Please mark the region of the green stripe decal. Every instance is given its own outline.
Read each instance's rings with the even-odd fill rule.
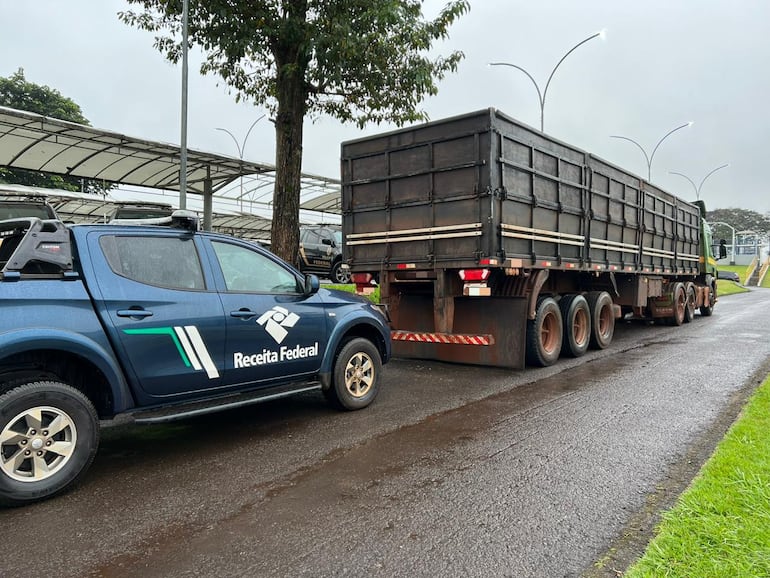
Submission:
[[[188,367],[192,367],[189,359],[184,351],[174,330],[172,327],[156,327],[158,328],[136,329],[123,329],[124,333],[135,335],[169,335],[172,339],[184,363]]]

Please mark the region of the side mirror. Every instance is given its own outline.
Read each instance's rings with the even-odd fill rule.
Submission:
[[[306,274],[304,284],[304,295],[311,295],[317,293],[320,287],[320,282],[317,276],[313,274]]]
[[[334,241],[328,238],[323,238],[321,242],[324,245],[334,246]]]

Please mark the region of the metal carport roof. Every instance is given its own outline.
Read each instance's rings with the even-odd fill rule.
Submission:
[[[151,141],[14,109],[0,107],[0,166],[25,169],[171,191],[179,191],[179,175],[181,148],[175,145]],[[187,149],[187,192],[216,197],[238,200],[243,205],[243,197],[254,192],[243,187],[227,187],[241,177],[256,175],[260,188],[271,192],[275,176],[275,165],[252,162],[228,156]],[[325,209],[305,207],[320,195],[340,196],[339,180],[303,173],[301,181],[302,209],[321,211]]]

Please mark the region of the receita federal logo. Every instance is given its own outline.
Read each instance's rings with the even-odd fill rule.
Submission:
[[[287,328],[293,328],[300,319],[300,316],[280,306],[274,306],[273,308],[265,312],[262,316],[257,319],[257,323],[265,328],[266,332],[280,345],[288,334]]]
[[[131,335],[167,335],[171,337],[184,363],[188,367],[192,366],[196,371],[205,370],[209,379],[219,378],[219,373],[196,326],[176,326],[174,327],[162,327],[138,329],[124,329],[125,333]]]

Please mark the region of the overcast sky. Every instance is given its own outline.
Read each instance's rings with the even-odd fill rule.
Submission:
[[[569,49],[599,30],[606,29],[606,40],[594,39],[575,50],[554,73],[545,104],[545,132],[645,177],[648,169],[643,153],[631,142],[609,137],[618,134],[637,141],[649,154],[665,133],[691,120],[695,124],[664,139],[652,162],[652,182],[678,195],[694,201],[697,187],[714,168],[730,163],[704,181],[699,194],[710,209],[736,207],[770,213],[768,182],[770,123],[770,0],[648,0],[641,2],[614,0],[471,0],[471,10],[450,31],[451,36],[438,51],[462,50],[466,56],[457,73],[442,81],[438,94],[424,104],[432,120],[491,107],[539,128],[540,108],[535,87],[524,74],[510,67],[487,67],[487,62],[505,61],[524,67],[543,89],[554,66]],[[180,144],[181,68],[167,63],[153,47],[153,36],[119,22],[117,12],[129,8],[123,0],[0,0],[0,76],[9,76],[22,67],[29,81],[54,88],[78,103],[93,126],[141,138]],[[238,104],[216,77],[198,75],[199,53],[191,54],[189,89],[188,147],[238,157],[236,143],[217,127],[228,129],[241,142],[250,126],[265,111],[248,104]],[[339,178],[339,142],[392,128],[374,125],[361,130],[325,117],[305,126],[304,171]],[[257,124],[245,145],[244,158],[253,161],[274,164],[274,126],[264,119]],[[425,15],[433,16],[444,0],[426,0]],[[694,185],[669,171],[686,174]]]

